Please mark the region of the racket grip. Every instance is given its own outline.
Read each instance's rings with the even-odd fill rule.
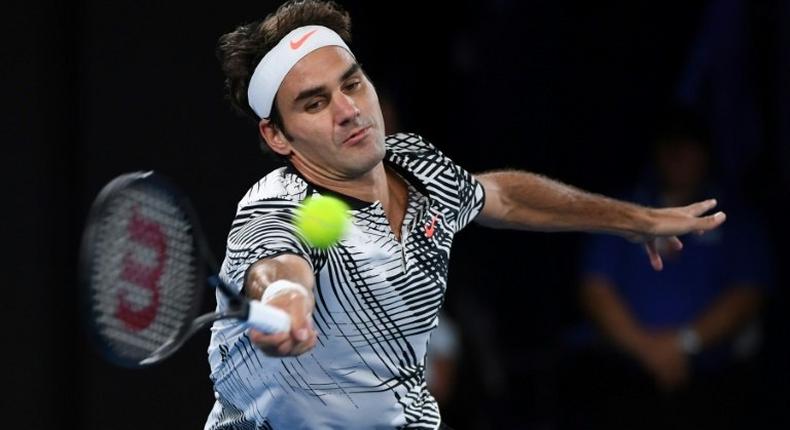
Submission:
[[[270,334],[285,332],[290,330],[291,321],[289,315],[282,310],[257,300],[251,300],[249,303],[249,312],[247,322],[252,327],[265,333]]]

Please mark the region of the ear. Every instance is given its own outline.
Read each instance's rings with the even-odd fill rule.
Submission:
[[[292,150],[290,143],[279,129],[268,119],[261,119],[259,123],[259,130],[260,134],[272,151],[283,156],[289,156]]]

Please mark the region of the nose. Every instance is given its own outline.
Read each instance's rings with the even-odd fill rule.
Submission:
[[[342,92],[338,92],[338,94],[333,98],[334,112],[337,124],[341,126],[347,125],[356,119],[360,114],[359,110],[354,99],[348,95]]]

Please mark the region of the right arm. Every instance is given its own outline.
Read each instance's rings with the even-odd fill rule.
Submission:
[[[303,286],[306,290],[296,289],[288,289],[265,299],[265,303],[284,310],[291,317],[291,330],[287,332],[268,335],[250,328],[249,336],[253,343],[269,356],[294,356],[299,355],[311,349],[317,341],[317,335],[312,322],[312,312],[314,308],[314,300],[313,291],[315,283],[315,278],[311,268],[307,261],[298,255],[286,253],[257,261],[248,269],[244,286],[245,293],[250,299],[261,300],[268,286],[279,280],[287,280]]]

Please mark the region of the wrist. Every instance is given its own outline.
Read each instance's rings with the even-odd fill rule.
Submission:
[[[298,283],[284,279],[280,279],[269,284],[265,289],[260,300],[262,302],[267,302],[273,298],[282,294],[293,293],[304,295],[305,297],[309,297],[309,292],[306,287]]]
[[[683,327],[678,334],[678,344],[680,349],[687,355],[694,355],[699,353],[702,349],[702,343],[699,334],[691,327]]]
[[[654,230],[655,222],[655,209],[650,207],[633,204],[631,207],[632,209],[632,217],[629,231],[634,234],[641,236],[649,234]]]

